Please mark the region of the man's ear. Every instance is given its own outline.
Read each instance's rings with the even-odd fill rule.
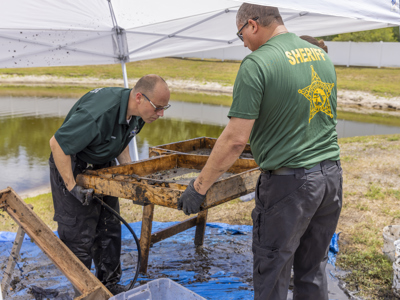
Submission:
[[[259,28],[259,24],[255,21],[251,19],[248,22],[251,30],[253,34],[257,33]]]
[[[140,101],[142,97],[142,94],[140,92],[136,92],[134,95],[135,100],[137,104],[140,104]]]

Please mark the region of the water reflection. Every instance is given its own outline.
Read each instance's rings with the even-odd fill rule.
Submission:
[[[47,185],[49,181],[47,160],[50,152],[49,139],[61,125],[65,116],[77,99],[47,98],[32,98],[2,97],[0,101],[0,164],[1,168],[0,177],[0,190],[10,185],[18,192]],[[148,147],[202,136],[218,137],[229,120],[227,117],[228,107],[172,101],[172,107],[166,112],[165,117],[151,124],[146,124],[137,138],[139,158],[143,159],[148,157]],[[400,133],[400,127],[388,126],[339,120],[337,128],[339,137],[382,134]]]

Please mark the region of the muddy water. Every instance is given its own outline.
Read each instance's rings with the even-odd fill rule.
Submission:
[[[0,97],[0,189],[10,186],[18,192],[49,186],[49,174],[47,160],[50,152],[49,145],[49,140],[62,123],[66,115],[77,99],[47,98],[34,98]],[[230,108],[226,107],[171,101],[172,106],[165,114],[164,118],[145,126],[137,138],[139,159],[148,158],[148,147],[163,144],[204,136],[213,137],[218,137],[228,122],[227,113]],[[337,128],[339,137],[396,133],[400,133],[400,127],[388,126],[339,120]]]

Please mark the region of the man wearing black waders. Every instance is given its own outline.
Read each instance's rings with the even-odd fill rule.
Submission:
[[[253,272],[255,299],[285,300],[287,296],[292,266],[294,271],[294,283],[293,300],[328,300],[327,281],[325,272],[329,243],[336,228],[342,204],[342,172],[339,159],[339,147],[337,142],[336,123],[337,90],[335,69],[326,52],[287,31],[277,8],[244,4],[238,10],[236,21],[238,36],[252,52],[243,60],[234,85],[233,102],[228,115],[230,121],[219,138],[205,166],[197,179],[192,181],[179,200],[178,205],[186,214],[197,213],[208,189],[238,158],[249,138],[253,156],[262,171],[257,183],[255,197],[255,207],[252,212],[254,265]]]
[[[121,277],[120,255],[121,251],[121,225],[118,219],[96,201],[91,201],[90,191],[84,189],[76,184],[75,178],[87,168],[98,169],[115,165],[115,158],[121,164],[131,162],[128,145],[135,135],[139,133],[145,123],[150,123],[163,116],[164,112],[169,106],[170,93],[167,85],[163,79],[156,75],[146,75],[139,80],[133,89],[114,87],[100,88],[92,90],[82,97],[72,108],[61,126],[50,140],[50,145],[52,153],[49,160],[51,187],[55,212],[54,221],[58,222],[58,229],[59,237],[78,258],[90,269],[93,259],[96,269],[96,275],[99,279],[114,295],[124,292],[124,287],[117,284]],[[118,197],[104,196],[103,201],[119,213]]]

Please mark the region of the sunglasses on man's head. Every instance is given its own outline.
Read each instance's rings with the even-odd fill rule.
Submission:
[[[248,20],[239,30],[237,33],[238,38],[242,41],[243,41],[243,36],[241,32],[244,28],[244,27],[248,25]],[[254,17],[256,18],[252,18],[251,20],[256,21],[260,18],[258,17]]]

